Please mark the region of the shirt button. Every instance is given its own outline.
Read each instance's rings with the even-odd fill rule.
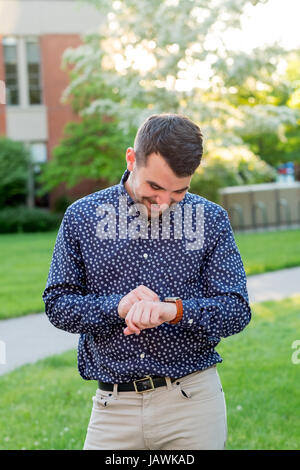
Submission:
[[[193,319],[191,319],[187,321],[189,322],[187,323],[192,324],[193,323]]]
[[[143,359],[145,357],[145,353],[141,353],[143,354],[140,354],[140,358]]]
[[[146,253],[144,253],[143,256],[146,260],[148,258],[148,254]]]

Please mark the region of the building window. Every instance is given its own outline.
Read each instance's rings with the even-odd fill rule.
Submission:
[[[35,142],[37,143],[31,143],[30,145],[31,161],[39,170],[40,164],[47,162],[47,148],[45,143],[39,142]]]
[[[40,79],[40,53],[39,44],[37,39],[26,39],[26,54],[27,64],[28,86],[29,105],[41,104],[42,102],[41,77]]]
[[[3,39],[4,60],[5,74],[5,82],[7,95],[6,100],[7,105],[19,105],[19,95],[18,74],[17,51],[17,43],[15,38],[7,38],[9,37]]]
[[[41,189],[41,185],[38,180],[38,177],[41,173],[43,165],[47,162],[47,146],[45,142],[33,142],[28,144],[29,149],[31,156],[31,164],[29,170],[29,175],[28,188],[29,194],[28,198],[30,202],[28,203],[32,206],[45,207],[49,206],[49,194],[42,195],[44,196],[39,195],[39,190]]]

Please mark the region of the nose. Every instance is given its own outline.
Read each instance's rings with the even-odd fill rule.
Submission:
[[[170,206],[171,202],[171,199],[169,195],[165,194],[163,195],[159,195],[156,200],[156,203],[160,205],[161,206],[166,205]]]

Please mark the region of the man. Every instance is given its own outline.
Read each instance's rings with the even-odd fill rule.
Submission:
[[[84,449],[159,449],[163,450],[208,449],[224,449],[227,437],[226,404],[216,364],[223,361],[215,349],[221,338],[238,333],[249,323],[251,316],[244,268],[235,241],[227,213],[222,207],[198,195],[188,192],[191,179],[202,158],[202,135],[198,126],[184,116],[171,114],[151,115],[139,128],[133,148],[128,148],[126,154],[127,168],[118,184],[79,199],[68,207],[58,233],[47,283],[43,296],[48,317],[52,324],[71,333],[80,333],[78,352],[78,367],[82,379],[98,381]]]

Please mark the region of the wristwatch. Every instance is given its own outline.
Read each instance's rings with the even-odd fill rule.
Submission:
[[[164,302],[169,302],[176,303],[177,309],[177,313],[174,319],[168,322],[170,324],[176,324],[181,321],[183,314],[183,307],[182,300],[179,298],[181,297],[166,297],[164,300]]]

